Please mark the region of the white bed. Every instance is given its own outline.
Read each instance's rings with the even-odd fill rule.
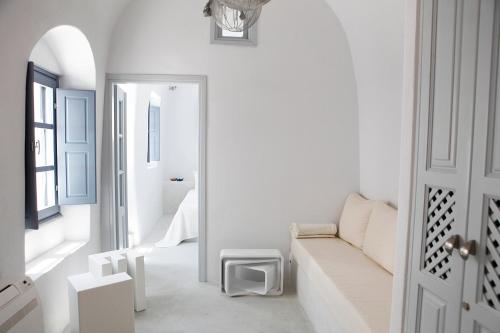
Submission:
[[[179,245],[182,241],[199,237],[198,236],[198,200],[195,189],[191,189],[187,194],[181,203],[176,213],[173,218],[169,228],[164,238],[155,244],[158,247],[171,247]]]

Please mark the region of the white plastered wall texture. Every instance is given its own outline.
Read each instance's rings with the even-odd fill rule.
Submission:
[[[24,275],[24,148],[25,92],[27,63],[32,49],[45,32],[58,25],[73,25],[82,31],[89,41],[94,55],[97,77],[97,152],[98,192],[99,194],[101,140],[102,136],[102,110],[104,77],[110,33],[116,18],[128,1],[117,0],[103,1],[52,0],[42,1],[16,0],[2,0],[0,4],[0,45],[0,70],[2,74],[0,81],[0,113],[2,117],[0,124],[0,154],[7,157],[0,165],[0,217],[0,277],[12,276],[16,277]],[[69,257],[54,269],[36,281],[44,309],[44,321],[45,333],[61,332],[68,322],[67,303],[66,276],[86,270],[86,258],[89,253],[97,252],[100,248],[99,231],[99,205],[91,205],[90,210],[90,240],[88,244]]]
[[[340,0],[325,0],[331,7],[341,22],[347,36],[353,60],[358,98],[359,112],[360,178],[360,190],[362,194],[370,198],[390,201],[393,205],[397,206],[399,174],[403,80],[403,66],[405,7],[405,1],[399,0],[385,0],[377,1],[355,0],[348,1]]]
[[[389,201],[398,208],[397,256],[395,266],[392,309],[391,332],[401,332],[402,322],[403,300],[405,272],[407,229],[409,222],[409,209],[411,172],[412,119],[414,54],[416,0],[386,0],[376,1],[354,0],[350,1],[336,0],[325,0],[331,7],[339,18],[346,33],[353,58],[359,106],[360,190],[365,196]],[[402,100],[404,91],[406,99]]]
[[[163,188],[163,208],[165,214],[172,215],[176,213],[177,209],[189,190],[194,188],[194,172],[198,170],[198,160],[199,128],[198,124],[199,110],[199,88],[197,84],[185,83],[173,83],[165,87],[162,93],[161,118],[161,163],[163,170],[162,180]],[[169,180],[172,178],[183,178],[184,182],[173,182]],[[168,87],[176,87],[171,89]]]
[[[198,84],[173,83],[162,89],[161,120],[161,162],[164,168],[163,181],[167,181],[172,177],[184,178],[187,181],[194,182],[194,176],[193,172],[197,170],[198,166],[198,125],[199,107]]]
[[[108,68],[109,73],[147,73],[208,75],[207,200],[208,281],[218,282],[218,256],[221,248],[278,248],[285,254],[289,246],[288,225],[292,222],[335,221],[339,216],[346,193],[359,190],[359,162],[358,119],[355,83],[351,57],[344,32],[333,12],[323,0],[272,0],[264,9],[259,24],[259,45],[255,47],[240,47],[210,44],[210,21],[202,17],[199,11],[204,5],[203,0],[189,1],[176,0],[166,1],[145,0],[131,3],[117,22],[112,40]]]
[[[163,214],[162,199],[162,181],[163,169],[161,164],[157,162],[147,163],[148,143],[148,110],[151,93],[160,91],[163,88],[150,85],[125,84],[120,86],[127,94],[127,183],[129,235],[131,235],[133,244],[138,245],[143,241]]]

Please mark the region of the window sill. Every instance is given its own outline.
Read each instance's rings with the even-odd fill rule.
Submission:
[[[26,265],[26,275],[30,277],[34,281],[50,271],[61,263],[64,259],[77,251],[87,243],[83,241],[65,241],[30,261]]]
[[[149,169],[149,170],[158,168],[159,162],[157,161],[153,161],[151,162],[147,162],[147,169]]]
[[[40,226],[41,224],[48,223],[55,220],[59,219],[63,217],[59,210],[58,212],[54,214],[40,220],[39,221]]]

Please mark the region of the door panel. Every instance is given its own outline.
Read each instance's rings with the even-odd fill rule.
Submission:
[[[466,262],[464,292],[463,300],[470,305],[470,311],[463,311],[463,326],[465,332],[498,332],[500,328],[500,175],[498,165],[500,158],[500,151],[498,138],[500,135],[498,121],[500,114],[500,105],[498,85],[499,76],[499,62],[500,2],[493,0],[482,0],[479,10],[480,15],[477,70],[473,152],[470,194],[470,204],[467,240],[473,240],[478,243],[476,255],[468,258]]]
[[[429,101],[429,127],[430,135],[429,140],[430,164],[431,168],[445,168],[455,169],[456,165],[457,121],[458,106],[456,102],[457,96],[456,91],[458,83],[455,74],[455,62],[449,59],[455,59],[457,43],[457,29],[460,29],[458,10],[460,5],[459,1],[440,0],[434,3],[432,28],[430,43],[434,53],[432,57],[431,72],[432,79],[429,88],[431,97]]]
[[[127,141],[127,126],[126,117],[127,113],[126,104],[126,93],[119,87],[115,84],[114,89],[114,149],[115,153],[114,160],[115,188],[115,231],[116,242],[115,247],[118,249],[129,248],[128,237],[128,210],[127,187],[127,157],[126,153]]]
[[[427,187],[427,208],[425,234],[425,246],[423,262],[423,270],[432,275],[439,277],[442,281],[447,281],[451,275],[452,266],[450,257],[444,249],[444,244],[450,236],[451,238],[456,216],[455,203],[455,191],[436,187]]]
[[[477,13],[470,1],[456,0],[423,0],[421,4],[418,114],[417,123],[418,129],[416,165],[416,189],[413,218],[412,243],[412,256],[409,300],[408,332],[438,332],[455,333],[460,332],[464,263],[456,249],[448,253],[444,248],[444,243],[456,234],[462,239],[466,234],[468,211],[468,199],[472,133],[472,121],[474,106],[474,70],[476,61],[474,47],[476,40],[472,26],[477,25]]]
[[[486,12],[482,13],[482,35],[480,52],[484,51],[486,54],[481,54],[484,58],[481,59],[489,70],[491,75],[489,83],[490,84],[488,112],[487,164],[488,176],[500,178],[500,84],[500,68],[499,59],[500,61],[499,40],[500,29],[499,6],[498,1],[491,0],[483,4],[483,10],[491,10],[491,12]],[[491,50],[489,53],[490,48],[489,41],[491,41]],[[487,89],[488,82],[485,87],[480,89]],[[486,108],[486,104],[482,107]]]
[[[418,331],[421,332],[436,333],[440,333],[444,332],[445,317],[446,309],[446,302],[441,299],[428,290],[422,289],[420,293],[421,302],[421,314],[419,320],[419,326]]]
[[[500,198],[488,198],[485,211],[486,233],[484,241],[484,258],[481,269],[483,277],[480,281],[482,280],[482,288],[481,292],[482,296],[482,301],[489,306],[492,310],[500,311]]]

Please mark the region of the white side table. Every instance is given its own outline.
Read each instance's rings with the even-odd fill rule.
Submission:
[[[114,333],[135,333],[134,318],[134,287],[132,278],[126,273],[115,274],[102,277],[96,277],[90,273],[85,273],[68,277],[69,286],[69,305],[71,332],[78,333],[95,333],[99,332]]]
[[[283,292],[284,262],[283,257],[279,250],[275,249],[223,249],[220,254],[220,283],[222,292],[232,296],[249,295],[253,294],[262,295],[281,295]],[[242,278],[241,275],[249,276],[249,278]]]

